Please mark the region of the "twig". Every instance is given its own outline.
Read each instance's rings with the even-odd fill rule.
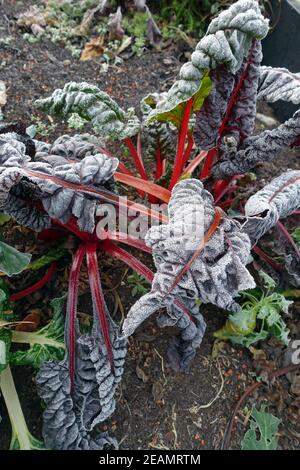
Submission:
[[[202,405],[197,405],[197,412],[201,409],[206,409],[210,407],[219,397],[224,387],[224,380],[220,366],[219,361],[217,361],[218,367],[219,372],[221,380],[221,385],[215,397],[210,401],[206,404]]]
[[[164,387],[167,383],[167,379],[165,374],[164,359],[157,350],[157,349],[154,348],[155,353],[156,353],[159,358],[161,362],[161,366],[162,374],[164,382]]]

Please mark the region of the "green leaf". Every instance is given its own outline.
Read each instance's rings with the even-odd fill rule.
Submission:
[[[55,360],[59,361],[63,359],[65,350],[64,341],[64,317],[62,313],[64,308],[66,296],[52,300],[51,304],[54,314],[50,322],[44,327],[38,331],[33,333],[22,332],[14,331],[12,338],[13,342],[22,343],[28,343],[30,346],[28,350],[24,351],[15,351],[10,353],[10,363],[16,365],[29,365],[35,368],[39,368],[42,363],[49,360]]]
[[[12,218],[8,215],[4,213],[0,212],[0,226],[4,225],[7,222]]]
[[[7,276],[12,276],[21,272],[27,267],[29,263],[31,258],[31,254],[21,253],[12,247],[1,241],[0,242],[0,271],[4,272]]]
[[[291,235],[294,240],[299,247],[300,247],[300,227],[297,227],[292,233]]]
[[[242,450],[277,450],[278,442],[276,434],[278,433],[278,428],[281,420],[269,413],[265,412],[265,408],[263,406],[260,411],[254,407],[251,414],[250,429],[246,433],[242,441]]]
[[[285,323],[282,319],[283,318],[279,318],[277,322],[272,325],[269,326],[269,332],[280,341],[287,346],[289,344],[290,340],[290,331],[287,327]]]
[[[259,341],[265,340],[268,336],[268,331],[262,330],[259,332],[254,332],[246,336],[232,336],[229,338],[230,340],[233,344],[237,344],[248,348]]]
[[[284,296],[285,295],[280,294],[279,293],[280,297],[279,305],[281,309],[284,313],[288,313],[289,309],[289,307],[295,302],[287,300]]]
[[[34,271],[44,267],[61,258],[66,254],[66,251],[63,246],[59,246],[48,251],[48,253],[42,256],[38,259],[31,263],[29,265],[27,269],[34,270]]]
[[[199,89],[193,97],[193,102],[192,113],[200,110],[203,104],[205,99],[209,94],[212,86],[212,82],[207,73],[206,73],[203,78]],[[173,124],[176,128],[180,129],[183,119],[185,107],[186,106],[180,105],[171,111],[161,114],[156,115],[151,119],[153,120],[155,119],[160,122],[164,122]]]
[[[266,317],[267,325],[270,326],[274,325],[275,324],[281,319],[280,314],[276,308],[274,307],[270,307],[268,316]]]
[[[63,89],[58,89],[48,98],[35,101],[36,107],[45,112],[59,116],[64,118],[75,113],[83,120],[90,121],[97,134],[105,138],[121,140],[136,135],[140,129],[140,122],[133,109],[129,108],[126,112],[107,94],[94,85],[90,85],[84,82],[80,83],[71,82],[65,85]]]
[[[180,112],[179,108],[186,102],[197,94],[202,85],[202,80],[210,71],[222,66],[235,75],[242,65],[244,59],[248,54],[253,38],[261,39],[268,33],[268,21],[263,18],[259,6],[256,2],[251,2],[251,8],[249,8],[249,2],[239,1],[233,4],[224,12],[217,17],[213,19],[208,29],[208,33],[200,41],[197,45],[195,50],[191,56],[191,60],[183,65],[181,69],[177,80],[168,92],[164,100],[160,102],[155,110],[150,114],[149,119],[154,118],[160,120],[166,119],[169,114],[175,115]]]
[[[274,289],[276,286],[276,284],[272,277],[268,275],[268,274],[261,270],[258,273],[261,278],[262,279],[264,283],[264,287],[268,288],[269,289]]]
[[[242,309],[242,310],[229,316],[229,318],[221,329],[214,333],[214,336],[219,339],[230,339],[235,338],[239,336],[244,336],[248,335],[253,332],[256,326],[256,313],[254,310],[246,309]]]
[[[11,344],[11,332],[8,330],[4,328],[0,329],[0,374],[9,364],[9,352]]]
[[[68,127],[76,130],[80,130],[84,128],[88,121],[85,119],[81,118],[79,114],[75,113],[71,114],[68,120]]]
[[[26,134],[32,139],[34,139],[37,133],[37,127],[34,125],[30,125],[30,126],[26,128]]]

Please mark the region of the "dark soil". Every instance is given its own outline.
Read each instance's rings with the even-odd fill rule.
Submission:
[[[168,367],[166,349],[168,337],[175,332],[158,330],[153,321],[147,322],[130,342],[124,378],[117,395],[117,409],[110,421],[101,427],[116,435],[122,449],[219,449],[234,405],[248,386],[254,381],[256,373],[280,366],[281,346],[269,340],[260,346],[266,360],[261,362],[245,349],[223,344],[217,358],[213,361],[212,352],[214,341],[213,332],[224,324],[225,314],[216,308],[204,307],[203,313],[207,322],[207,332],[189,374],[175,373]],[[42,41],[32,45],[23,40],[22,34],[15,26],[14,15],[35,1],[13,1],[5,0],[0,2],[0,79],[6,82],[8,89],[8,102],[5,108],[5,116],[8,121],[22,121],[30,126],[32,115],[38,115],[31,105],[35,99],[49,94],[69,81],[86,81],[96,85],[113,96],[123,107],[136,106],[142,97],[151,91],[168,89],[178,71],[181,48],[174,44],[160,51],[147,51],[141,58],[133,57],[117,68],[110,68],[107,74],[100,73],[99,61],[82,62],[73,59],[63,46]],[[282,449],[299,449],[300,435],[300,397],[291,392],[288,380],[283,377],[269,387],[263,387],[245,402],[244,407],[266,401],[270,410],[281,419],[279,443]],[[42,407],[36,393],[31,369],[25,367],[13,368],[16,384],[30,431],[37,437],[41,437]],[[43,320],[47,317],[48,300],[54,297],[66,287],[66,268],[61,264],[56,278],[37,299],[27,299],[22,306],[22,318],[34,308],[41,308]],[[285,169],[299,167],[299,150],[282,156],[276,162],[260,166],[257,171],[258,185],[262,185]],[[246,410],[242,409],[236,420],[231,444],[232,448],[239,448],[248,423]],[[0,450],[9,447],[10,429],[4,406],[0,404],[1,425],[0,440]],[[106,264],[105,270],[113,286],[117,285],[125,274],[125,267],[121,263]],[[33,235],[24,230],[19,243],[20,247],[40,253],[47,249],[41,243],[37,244]],[[124,276],[118,291],[125,314],[135,300]],[[296,302],[292,315],[295,335],[300,335],[300,307]],[[80,300],[79,311],[88,315],[91,311],[89,296],[85,293]],[[52,139],[62,133],[61,126],[56,126],[47,138]],[[22,287],[20,279],[11,287],[18,290]],[[115,300],[112,294],[106,294],[111,306]],[[12,38],[8,46],[1,40],[7,37]],[[82,294],[86,290],[83,279]]]

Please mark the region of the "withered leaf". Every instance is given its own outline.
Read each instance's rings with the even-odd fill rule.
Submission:
[[[104,49],[104,40],[103,36],[99,36],[99,37],[92,38],[89,42],[86,43],[84,49],[81,54],[80,60],[82,61],[86,61],[94,59],[99,57],[103,55]]]

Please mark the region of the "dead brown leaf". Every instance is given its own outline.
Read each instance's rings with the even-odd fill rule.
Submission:
[[[164,405],[164,401],[163,397],[164,395],[164,389],[162,383],[159,381],[155,381],[152,386],[152,393],[155,403],[159,406]]]
[[[82,52],[80,59],[82,61],[86,61],[101,57],[104,51],[104,39],[101,35],[100,37],[96,37],[91,39],[88,43],[87,42],[84,49]]]
[[[34,309],[25,317],[23,321],[18,324],[15,329],[17,331],[29,332],[36,331],[40,323],[41,315],[41,310],[39,309]]]
[[[252,354],[253,358],[253,360],[258,361],[266,361],[267,359],[265,351],[264,351],[261,349],[257,349],[251,346],[249,348]]]
[[[143,383],[147,383],[149,381],[149,377],[139,365],[137,365],[136,368],[136,374],[139,379],[143,381]]]

